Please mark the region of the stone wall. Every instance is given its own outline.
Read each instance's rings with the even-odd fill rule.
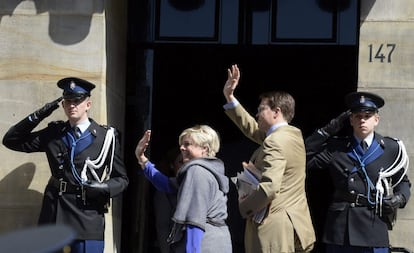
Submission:
[[[115,125],[122,133],[124,126],[124,105],[125,75],[126,5],[125,1],[108,1],[98,0],[86,1],[82,0],[66,1],[19,1],[1,1],[0,6],[0,131],[1,138],[8,128],[44,104],[60,96],[62,91],[56,87],[57,80],[69,76],[77,76],[88,80],[98,85],[92,94],[93,105],[89,115],[99,123]],[[29,154],[11,151],[0,145],[0,216],[4,218],[0,225],[0,234],[36,224],[44,188],[50,175],[46,158],[43,153]],[[117,208],[113,221],[111,213],[107,217],[106,252],[116,252],[120,243],[113,243],[112,232],[117,235],[114,240],[119,242],[120,229],[119,225],[121,218],[116,216],[121,212]],[[47,122],[66,118],[61,107],[37,127],[40,128],[46,126]]]
[[[413,115],[414,109],[414,25],[414,5],[412,0],[401,0],[395,1],[383,0],[361,1],[361,18],[359,54],[359,66],[358,89],[377,93],[385,99],[385,106],[380,112],[380,124],[377,130],[384,135],[400,138],[405,144],[409,156],[414,162],[414,139],[413,135],[414,119]],[[414,224],[414,200],[410,200],[405,209],[400,209],[396,226],[390,233],[391,244],[396,247],[405,247],[414,251],[414,232],[412,228]],[[409,171],[408,174],[412,182],[414,182],[413,173]]]

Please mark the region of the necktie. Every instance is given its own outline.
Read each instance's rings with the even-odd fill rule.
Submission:
[[[78,139],[79,139],[81,135],[81,132],[79,128],[77,127],[73,127],[73,130],[72,128],[75,138]]]
[[[368,148],[367,142],[363,140],[362,140],[360,144],[364,152],[366,152]]]

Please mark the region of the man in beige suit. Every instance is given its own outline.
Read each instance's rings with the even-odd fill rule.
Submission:
[[[262,173],[262,177],[258,186],[252,193],[239,201],[239,209],[242,216],[246,219],[245,242],[245,253],[256,253],[261,252],[276,253],[311,252],[315,241],[315,235],[311,219],[305,191],[305,152],[304,141],[300,129],[288,124],[294,116],[295,102],[292,96],[285,92],[271,92],[265,93],[260,96],[261,101],[256,116],[257,122],[243,107],[234,96],[234,91],[239,84],[240,72],[237,65],[233,65],[228,71],[228,78],[222,91],[228,103],[224,105],[225,112],[247,137],[260,145],[247,163],[243,163],[245,167],[254,167]],[[266,216],[260,224],[251,218],[264,207],[267,211]]]

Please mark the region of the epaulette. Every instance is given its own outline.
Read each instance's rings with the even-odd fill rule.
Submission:
[[[400,139],[393,137],[388,136],[384,136],[382,140],[380,140],[380,143],[382,147],[385,147],[385,143],[384,140],[387,139],[397,143],[400,142]]]
[[[113,127],[115,135],[119,134],[117,133],[118,131],[116,128],[110,125],[106,125],[102,124],[99,126],[101,127],[108,131],[111,127],[112,129]]]
[[[101,124],[100,126],[107,130],[111,128],[112,128],[116,131],[118,130],[114,127],[115,126]]]
[[[52,129],[56,129],[55,130],[60,132],[64,132],[67,126],[66,122],[62,121],[63,120],[59,120],[57,121],[52,121],[48,123],[48,128]]]
[[[64,121],[60,120],[56,121],[52,121],[48,123],[48,127],[57,129],[62,128],[63,128],[67,125],[66,124]]]
[[[337,140],[349,140],[350,138],[350,136],[333,136],[330,138]]]
[[[346,136],[340,135],[342,136],[332,136],[330,139],[330,145],[336,146],[337,147],[341,146],[349,148],[351,146],[352,140],[350,136]]]
[[[395,141],[397,141],[401,140],[395,137],[385,136],[383,137],[386,138],[391,139]]]
[[[66,123],[65,122],[61,120],[57,120],[59,121],[52,121],[48,123],[49,126],[58,125]]]
[[[351,141],[351,137],[349,136],[332,136],[331,138],[331,142],[336,142],[334,143],[343,142],[350,143]]]

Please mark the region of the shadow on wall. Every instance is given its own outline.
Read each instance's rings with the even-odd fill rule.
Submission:
[[[360,6],[360,26],[363,23],[370,12],[372,8],[376,1],[377,0],[363,0],[365,1],[361,1]]]
[[[33,163],[25,163],[16,168],[3,178],[0,182],[0,194],[2,201],[0,212],[0,217],[7,217],[7,219],[3,219],[0,225],[0,233],[6,232],[12,228],[17,229],[36,225],[38,220],[43,194],[37,191],[28,188],[33,179],[36,168]]]
[[[69,252],[71,248],[67,247],[76,237],[75,231],[66,225],[42,225],[44,226],[26,228],[0,235],[0,252],[27,253],[40,253],[63,252]]]
[[[88,36],[92,17],[94,13],[102,13],[104,9],[104,1],[92,1],[76,0],[70,1],[48,0],[8,0],[6,1],[2,0],[0,3],[0,26],[4,16],[13,16],[18,8],[19,4],[33,2],[37,14],[41,14],[47,12],[49,13],[49,37],[56,43],[66,45],[75,44],[83,40]]]

